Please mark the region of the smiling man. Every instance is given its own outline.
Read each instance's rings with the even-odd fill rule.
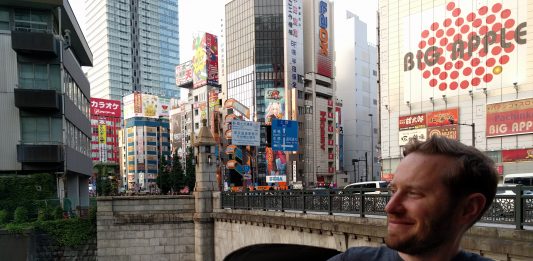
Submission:
[[[497,183],[497,172],[493,161],[475,148],[467,146],[457,141],[438,136],[434,136],[428,140],[424,142],[415,141],[407,145],[404,151],[404,158],[398,166],[393,180],[390,185],[392,196],[385,209],[388,220],[386,246],[377,248],[367,247],[356,247],[334,257],[329,260],[403,260],[407,261],[418,260],[430,261],[435,260],[441,261],[455,260],[491,260],[481,256],[461,250],[460,245],[461,239],[465,232],[477,221],[490,206],[495,196]]]

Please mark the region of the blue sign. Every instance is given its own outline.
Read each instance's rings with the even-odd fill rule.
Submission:
[[[273,120],[272,123],[272,151],[298,151],[298,122],[289,120]]]
[[[249,173],[250,171],[250,166],[248,165],[242,165],[242,168],[245,173]]]

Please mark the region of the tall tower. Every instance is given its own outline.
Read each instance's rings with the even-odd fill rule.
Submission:
[[[171,98],[179,98],[179,92],[175,86],[175,68],[179,63],[178,0],[164,1],[132,0],[104,0],[100,1],[86,1],[87,17],[88,39],[90,49],[94,50],[95,66],[87,71],[93,97],[119,100],[124,96],[135,91],[152,94],[162,97]]]
[[[379,167],[376,160],[372,160],[374,154],[371,150],[376,148],[378,137],[378,116],[377,60],[377,50],[375,46],[369,44],[367,40],[367,25],[351,12],[344,9],[342,5],[336,5],[335,9],[340,11],[336,17],[336,29],[343,32],[341,40],[335,42],[337,52],[343,54],[337,56],[336,63],[337,68],[344,68],[336,73],[337,95],[343,104],[342,112],[343,144],[343,170],[348,173],[347,182],[355,182],[363,180],[367,177],[373,180],[378,179]],[[365,153],[367,153],[369,173],[365,173],[366,169],[364,166]],[[354,158],[361,166],[357,169],[358,165],[351,164]],[[375,167],[371,167],[373,161]]]

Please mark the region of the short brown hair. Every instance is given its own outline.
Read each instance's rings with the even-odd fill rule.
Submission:
[[[493,160],[474,147],[464,145],[458,141],[435,135],[426,141],[422,142],[414,140],[407,144],[404,151],[404,156],[416,152],[431,155],[442,155],[451,157],[455,159],[456,165],[446,169],[448,173],[445,175],[444,184],[449,188],[451,202],[456,202],[473,193],[480,193],[484,195],[486,199],[486,205],[476,221],[480,219],[493,202],[496,192],[498,180],[498,174]]]

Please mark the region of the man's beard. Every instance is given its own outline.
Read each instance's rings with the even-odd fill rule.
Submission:
[[[451,222],[452,222],[455,209],[452,209],[429,221],[422,224],[422,229],[413,234],[404,237],[400,236],[400,238],[391,238],[388,234],[385,239],[385,243],[389,248],[394,249],[400,252],[413,255],[416,254],[421,254],[429,252],[443,244],[444,242],[448,242],[453,236],[452,226]]]

